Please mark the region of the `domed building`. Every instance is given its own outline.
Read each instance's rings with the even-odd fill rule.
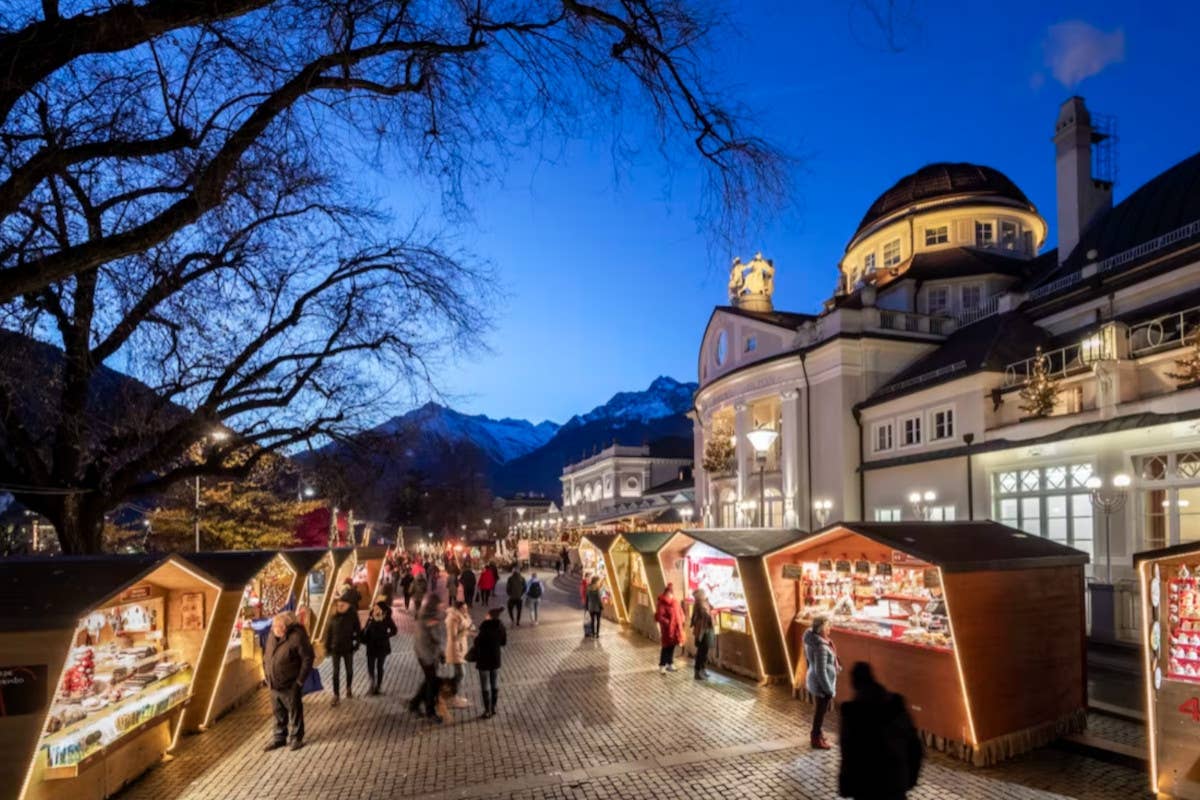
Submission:
[[[1047,220],[1020,187],[992,165],[931,163],[899,179],[866,209],[837,265],[837,289],[819,310],[783,312],[772,305],[774,281],[788,279],[788,267],[759,255],[731,269],[728,303],[714,308],[700,345],[694,413],[697,515],[708,527],[819,529],[834,521],[993,520],[1070,545],[1091,555],[1090,576],[1130,592],[1133,552],[1200,539],[1200,349],[1192,348],[1200,328],[1200,153],[1173,166],[1113,206],[1111,176],[1092,173],[1106,137],[1079,97],[1064,102],[1053,129],[1058,249],[1046,250]],[[1093,620],[1097,633],[1136,638],[1138,598],[1118,596],[1116,618]],[[1093,507],[1089,482],[1111,487],[1116,476],[1127,476],[1124,507],[1107,518]]]

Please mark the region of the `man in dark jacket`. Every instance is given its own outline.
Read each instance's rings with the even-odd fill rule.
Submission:
[[[484,711],[481,718],[488,719],[495,715],[498,692],[498,677],[501,664],[501,648],[506,645],[506,631],[501,620],[502,609],[498,607],[489,610],[487,618],[481,623],[474,645],[477,669],[479,674]]]
[[[519,566],[514,565],[512,573],[506,582],[507,610],[510,622],[514,622],[514,608],[515,610],[515,625],[519,627],[523,605],[523,601],[526,588],[526,580],[521,576]]]
[[[476,587],[476,575],[468,563],[464,568],[460,576],[460,582],[462,586],[464,599],[468,606],[473,606]]]
[[[869,663],[858,662],[852,667],[851,677],[855,695],[853,700],[842,704],[840,733],[841,761],[839,776],[839,795],[856,800],[902,800],[916,784],[923,756],[923,747],[902,697],[888,691],[874,679]]]
[[[370,615],[362,631],[361,639],[365,647],[368,673],[371,683],[370,695],[380,695],[382,688],[385,658],[391,653],[390,639],[396,635],[398,630],[393,618],[390,604],[380,600],[371,610]]]
[[[264,676],[271,692],[275,721],[273,742],[264,747],[265,751],[273,750],[288,744],[292,751],[302,747],[305,733],[301,689],[313,666],[314,654],[307,632],[291,611],[280,613],[273,619],[271,631],[267,637],[263,657]]]
[[[325,630],[324,643],[326,653],[332,658],[333,686],[333,696],[332,706],[339,705],[340,685],[340,668],[344,663],[346,675],[346,698],[352,700],[353,664],[353,656],[359,645],[361,634],[361,625],[356,605],[352,605],[348,596],[344,595],[335,600],[335,612],[328,622]]]

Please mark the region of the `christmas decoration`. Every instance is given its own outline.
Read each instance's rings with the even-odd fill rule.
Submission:
[[[1175,359],[1175,364],[1179,368],[1179,372],[1166,372],[1166,376],[1176,381],[1181,385],[1188,384],[1200,381],[1200,325],[1193,329],[1190,337],[1192,343],[1190,352],[1185,358]],[[1186,343],[1188,337],[1183,337]]]
[[[1048,361],[1042,354],[1041,347],[1037,347],[1032,367],[1032,373],[1027,381],[1020,391],[1019,396],[1023,402],[1019,405],[1020,410],[1028,414],[1040,417],[1049,415],[1053,411],[1060,389],[1057,381],[1051,378],[1048,373]]]
[[[722,474],[732,472],[736,462],[736,451],[733,439],[733,432],[728,425],[720,422],[715,422],[711,434],[706,438],[703,457],[703,469],[710,474]]]
[[[94,652],[90,647],[77,654],[75,662],[65,674],[62,681],[63,690],[68,696],[77,697],[87,694],[93,687],[95,666],[94,661]]]

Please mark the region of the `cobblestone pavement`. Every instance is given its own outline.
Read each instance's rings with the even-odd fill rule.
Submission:
[[[401,630],[388,660],[383,697],[357,697],[332,709],[328,694],[309,696],[305,701],[307,741],[302,751],[259,752],[271,736],[272,723],[265,690],[226,716],[205,733],[184,739],[174,756],[124,791],[125,800],[260,798],[383,798],[540,800],[544,798],[624,798],[652,800],[718,798],[835,798],[837,751],[813,752],[805,744],[809,706],[790,698],[786,691],[719,677],[705,684],[692,681],[688,663],[676,674],[657,674],[657,645],[606,621],[600,641],[582,640],[581,617],[571,593],[551,588],[542,604],[542,625],[511,628],[501,670],[499,713],[493,720],[479,720],[478,680],[468,664],[467,689],[473,708],[452,712],[444,725],[427,722],[406,711],[406,699],[415,693],[421,677],[409,644],[411,618],[399,610]],[[1148,798],[1146,777],[1133,770],[1049,748],[992,768],[977,769],[931,752],[913,800],[1039,798],[1067,797],[1094,800]],[[358,655],[356,689],[366,687],[364,656]],[[326,663],[321,672],[327,687],[331,683]]]

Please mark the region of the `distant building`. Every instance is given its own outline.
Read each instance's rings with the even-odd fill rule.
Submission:
[[[685,492],[682,488],[681,470],[691,470],[692,458],[686,453],[686,443],[681,444],[669,439],[657,444],[634,446],[614,444],[590,457],[564,467],[561,479],[563,495],[563,513],[567,527],[603,527],[637,515],[636,506],[646,503],[660,502],[671,490],[653,495],[655,488],[680,480],[678,495],[682,493],[689,506],[695,501],[690,486]],[[690,485],[690,471],[686,480]]]
[[[496,497],[492,504],[493,514],[489,528],[504,537],[511,533],[526,534],[550,530],[552,521],[555,527],[560,516],[558,507],[551,499],[536,493],[518,493],[510,497]]]

